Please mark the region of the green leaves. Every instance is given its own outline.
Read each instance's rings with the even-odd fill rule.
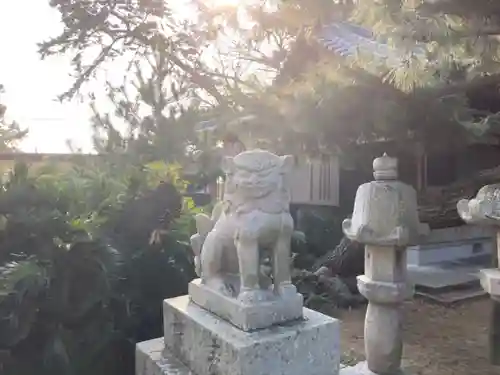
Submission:
[[[47,298],[50,302],[45,308],[65,323],[71,323],[79,321],[98,305],[108,303],[112,290],[113,284],[117,282],[117,271],[120,264],[120,254],[110,247],[95,241],[73,243],[67,252],[62,253],[54,260],[52,272],[53,281]]]
[[[156,162],[145,166],[132,164],[127,160],[109,158],[99,161],[77,161],[65,168],[49,166],[32,172],[24,165],[17,165],[7,181],[0,186],[0,314],[0,349],[7,353],[8,362],[0,364],[8,375],[39,373],[48,375],[125,374],[133,372],[133,365],[115,361],[117,357],[133,358],[133,342],[161,335],[161,300],[186,292],[187,284],[195,275],[188,243],[192,231],[190,215],[196,211],[191,202],[185,205],[182,219],[173,225],[182,210],[181,197],[174,184],[181,188],[185,185],[180,178],[178,166]],[[160,228],[159,241],[149,244],[150,233]]]
[[[7,121],[6,116],[8,107],[3,104],[2,105],[1,96],[4,92],[4,87],[0,83],[0,152],[12,151],[16,150],[16,147],[19,141],[23,139],[28,133],[27,129],[22,129],[18,123],[14,121]]]
[[[50,283],[50,278],[46,268],[37,263],[36,258],[29,258],[25,260],[9,262],[0,267],[0,328],[3,332],[0,336],[0,347],[10,347],[14,346],[27,337],[31,331],[32,326],[35,322],[38,310],[36,301],[43,295]]]
[[[459,78],[469,79],[483,73],[493,74],[500,71],[499,59],[500,49],[500,44],[495,36],[495,29],[499,31],[498,25],[491,19],[477,17],[474,13],[473,9],[479,9],[483,12],[495,6],[490,1],[480,1],[472,6],[468,14],[463,11],[463,4],[447,2],[440,3],[449,3],[445,10],[421,0],[393,1],[388,0],[380,1],[372,1],[359,2],[353,14],[353,20],[373,30],[380,39],[388,42],[399,50],[409,52],[415,48],[424,49],[427,53],[426,60],[418,64],[403,68],[412,72],[414,84],[409,86],[420,87],[425,83],[434,86],[449,78],[447,71],[453,68],[454,64],[465,67],[467,75]],[[395,79],[394,83],[396,87],[408,87],[408,83]],[[434,78],[429,80],[429,71],[438,73],[432,74]],[[400,77],[407,81],[408,75]],[[402,61],[406,60],[406,56],[402,56]]]
[[[25,260],[8,262],[4,266],[0,267],[0,295],[6,297],[13,293],[17,293],[24,294],[23,290],[26,291],[40,290],[47,285],[47,277],[46,270],[38,264],[34,258],[29,258]]]

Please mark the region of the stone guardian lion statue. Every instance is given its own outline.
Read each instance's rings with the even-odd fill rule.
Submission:
[[[293,167],[294,161],[292,156],[278,156],[265,150],[250,150],[241,153],[234,157],[225,157],[223,168],[226,176],[224,199],[215,206],[211,217],[201,214],[196,216],[197,232],[191,239],[193,250],[196,256],[195,260],[197,272],[203,284],[225,295],[236,298],[243,303],[252,303],[266,299],[271,295],[281,294],[289,292],[296,293],[296,289],[291,283],[290,260],[290,243],[293,230],[293,220],[289,211],[290,199],[288,177]],[[266,251],[270,253],[273,267],[272,280],[274,287],[271,294],[271,279],[261,272],[261,261]]]

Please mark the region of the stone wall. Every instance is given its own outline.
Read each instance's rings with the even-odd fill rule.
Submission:
[[[471,258],[491,256],[494,246],[494,240],[495,232],[492,228],[488,227],[472,225],[468,226],[464,226],[438,229],[432,230],[423,243],[417,246],[409,247],[408,252],[408,264],[415,265],[426,265],[436,263],[460,260]]]

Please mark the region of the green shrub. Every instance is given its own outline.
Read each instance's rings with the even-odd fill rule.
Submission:
[[[178,167],[155,163],[146,166],[134,165],[118,159],[113,161],[89,162],[60,171],[50,165],[31,177],[26,166],[18,165],[0,187],[0,373],[10,375],[48,374],[52,375],[133,374],[134,342],[161,335],[161,300],[187,292],[187,284],[194,276],[188,241],[192,228],[192,206],[188,203],[183,206],[180,192],[185,186],[178,176]]]

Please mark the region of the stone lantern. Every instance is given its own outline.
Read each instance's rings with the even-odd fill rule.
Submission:
[[[363,184],[357,190],[352,218],[343,221],[343,231],[349,239],[365,244],[365,274],[358,277],[358,287],[360,292],[369,302],[366,315],[364,333],[366,362],[344,372],[348,373],[399,374],[401,369],[402,346],[402,302],[413,295],[413,288],[407,282],[406,246],[418,244],[420,238],[429,231],[428,226],[419,222],[416,192],[412,187],[397,180],[397,159],[384,155],[373,161],[375,181]]]
[[[481,188],[474,199],[466,200],[467,199],[460,200],[457,204],[457,210],[460,216],[465,222],[469,224],[488,225],[496,228],[496,234],[497,258],[500,262],[500,184],[491,184]],[[500,266],[497,261],[497,268],[483,269],[480,273],[481,286],[490,295],[493,300],[493,319],[490,328],[491,341],[490,345],[491,359],[492,364],[496,365],[500,365],[500,330],[499,323],[494,320],[499,318],[500,311]]]
[[[497,227],[497,244],[498,260],[500,257],[500,184],[488,185],[481,188],[474,199],[468,200],[464,199],[457,202],[457,210],[461,218],[467,223],[471,224],[488,225]],[[485,291],[491,295],[494,300],[500,301],[500,268],[494,268],[492,269],[486,269],[481,271],[481,284]]]

